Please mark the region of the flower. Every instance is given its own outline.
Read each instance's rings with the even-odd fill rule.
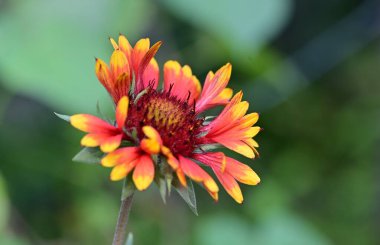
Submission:
[[[218,200],[219,186],[205,169],[211,169],[229,195],[238,203],[243,203],[243,196],[238,182],[254,186],[260,182],[258,175],[248,166],[215,150],[222,146],[252,159],[258,156],[257,143],[253,138],[259,133],[260,127],[254,126],[259,118],[258,112],[247,114],[249,103],[241,100],[244,94],[240,91],[231,98],[234,92],[227,86],[231,76],[232,66],[228,63],[214,73],[210,71],[205,80],[203,88],[189,66],[181,66],[177,61],[169,60],[164,64],[162,89],[158,89],[159,68],[154,58],[162,42],[155,43],[150,49],[149,39],[140,39],[133,49],[124,35],[119,35],[118,43],[110,38],[114,50],[110,60],[110,67],[98,58],[95,65],[97,77],[116,103],[116,121],[115,125],[106,122],[94,116],[83,114],[74,115],[69,119],[73,126],[88,133],[81,141],[83,146],[92,147],[100,146],[100,150],[107,153],[101,161],[101,165],[113,168],[110,177],[114,181],[123,179],[131,174],[135,187],[139,190],[145,190],[157,178],[177,179],[181,186],[187,187],[188,178],[201,184],[214,199]],[[210,119],[202,115],[214,106],[224,106],[222,111],[217,117]],[[120,147],[122,142],[126,142],[127,146]]]

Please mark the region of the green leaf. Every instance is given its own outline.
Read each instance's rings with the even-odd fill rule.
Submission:
[[[133,233],[130,232],[128,235],[126,243],[126,245],[133,245]]]
[[[125,200],[127,198],[133,194],[135,190],[135,187],[131,177],[131,174],[124,179],[123,189],[122,190],[121,201]]]
[[[184,187],[178,183],[173,184],[174,189],[176,190],[183,199],[188,205],[192,212],[196,215],[198,215],[196,199],[195,193],[192,181],[189,179],[187,179],[187,187]]]
[[[62,114],[61,114],[54,112],[55,115],[61,119],[65,121],[70,122],[70,116]]]
[[[75,162],[78,162],[92,164],[100,164],[101,160],[104,155],[105,154],[98,149],[100,148],[94,147],[84,147],[80,152],[76,154],[72,160]]]

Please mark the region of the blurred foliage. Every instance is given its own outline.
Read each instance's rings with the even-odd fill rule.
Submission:
[[[133,43],[139,37],[149,36],[154,41],[163,40],[164,44],[156,57],[161,63],[167,59],[177,59],[183,64],[188,63],[202,81],[210,69],[214,70],[230,60],[234,66],[230,85],[236,91],[242,89],[253,110],[261,112],[260,124],[265,130],[258,136],[261,158],[253,162],[228,152],[239,160],[251,165],[261,176],[262,182],[258,187],[243,187],[246,202],[239,206],[222,191],[216,205],[200,186],[196,186],[199,217],[195,216],[174,191],[163,205],[157,186],[136,195],[130,219],[129,229],[134,235],[134,244],[196,245],[211,244],[319,244],[380,244],[377,231],[380,224],[378,167],[380,134],[379,68],[380,64],[379,18],[374,13],[380,6],[376,1],[283,1],[279,0],[229,1],[121,1],[8,0],[0,3],[0,212],[0,244],[110,244],[115,226],[122,184],[108,181],[109,170],[95,165],[74,163],[70,160],[80,150],[79,141],[82,134],[55,117],[53,111],[69,114],[80,112],[95,112],[98,98],[104,108],[111,110],[111,104],[94,75],[93,55],[107,60],[111,50],[107,37],[125,33]],[[368,36],[355,33],[363,28]],[[351,14],[359,9],[364,15]],[[353,40],[346,39],[348,32]],[[344,37],[344,43],[336,42]]]
[[[208,1],[196,0],[192,1],[180,0],[160,0],[167,8],[180,18],[183,18],[190,23],[194,24],[200,30],[214,34],[220,40],[224,42],[233,53],[237,52],[241,53],[254,52],[265,45],[286,24],[290,13],[291,5],[291,1],[287,0],[242,0],[234,2],[214,0]]]
[[[94,110],[94,105],[99,96],[105,97],[99,85],[94,85],[94,56],[104,59],[108,59],[110,48],[105,48],[108,43],[107,38],[110,34],[116,35],[121,31],[128,33],[133,33],[132,37],[140,36],[145,26],[149,24],[149,17],[152,13],[149,2],[143,0],[139,1],[96,1],[86,0],[82,1],[34,0],[22,1],[10,1],[4,9],[0,9],[0,36],[2,45],[0,45],[0,62],[4,84],[13,91],[33,96],[49,104],[73,111],[88,110]],[[82,91],[76,94],[75,91]]]

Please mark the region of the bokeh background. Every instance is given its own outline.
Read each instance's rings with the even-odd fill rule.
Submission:
[[[239,206],[221,190],[219,203],[214,203],[201,188],[196,187],[199,215],[195,216],[175,192],[164,206],[156,186],[135,196],[129,227],[135,237],[135,244],[190,245],[244,245],[249,244],[274,245],[380,244],[380,169],[379,165],[380,127],[380,2],[352,0],[311,1],[271,0],[191,0],[81,0],[0,0],[0,244],[8,245],[41,244],[110,244],[118,212],[121,184],[108,181],[109,170],[98,166],[75,163],[70,160],[80,150],[79,139],[84,135],[53,115],[54,111],[69,115],[80,112],[95,113],[97,100],[104,110],[111,112],[112,104],[94,74],[94,56],[107,60],[112,50],[107,36],[117,37],[119,32],[124,33],[132,43],[143,37],[150,37],[153,43],[161,39],[164,43],[156,57],[162,66],[164,60],[175,59],[190,66],[202,81],[209,70],[215,70],[227,62],[233,62],[233,73],[230,85],[235,91],[243,89],[251,109],[261,113],[259,124],[265,129],[257,136],[260,146],[261,158],[253,161],[236,156],[240,160],[251,165],[263,179],[258,187],[243,187],[246,202]]]

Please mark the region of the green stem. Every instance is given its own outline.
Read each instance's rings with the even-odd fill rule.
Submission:
[[[128,221],[128,220],[133,198],[133,193],[131,193],[128,197],[124,198],[121,202],[117,224],[115,230],[113,242],[112,244],[115,245],[124,245],[124,244],[126,237],[126,229]]]

